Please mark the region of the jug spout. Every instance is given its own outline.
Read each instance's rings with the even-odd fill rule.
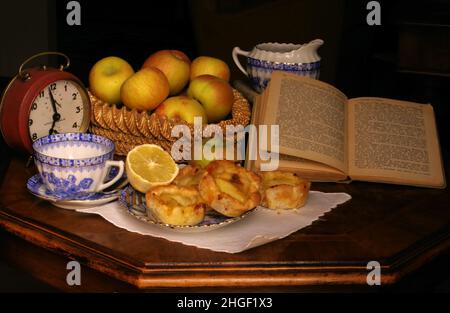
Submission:
[[[321,39],[316,39],[311,41],[306,45],[311,46],[313,46],[318,48],[319,47],[324,44],[324,41]]]
[[[306,44],[302,45],[300,49],[299,50],[299,55],[302,55],[302,58],[306,59],[309,62],[315,62],[320,61],[320,57],[318,53],[318,49],[325,43],[322,39],[315,39]]]

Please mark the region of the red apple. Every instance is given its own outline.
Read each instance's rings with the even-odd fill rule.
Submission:
[[[202,75],[212,75],[223,79],[228,82],[230,78],[230,70],[227,64],[223,61],[217,58],[206,56],[200,56],[193,60],[191,67],[191,71],[190,78],[191,82],[195,77]]]
[[[204,108],[209,122],[217,122],[224,119],[231,111],[234,100],[233,91],[228,82],[220,78],[210,75],[201,75],[192,80],[187,91],[188,96],[198,100]]]
[[[156,67],[163,72],[166,76],[168,80],[170,89],[170,96],[175,95],[180,93],[189,81],[190,73],[190,59],[183,52],[176,50],[162,50],[153,54],[147,58],[142,67],[144,68],[150,66]]]

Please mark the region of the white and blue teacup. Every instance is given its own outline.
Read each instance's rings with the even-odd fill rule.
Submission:
[[[60,134],[55,134],[43,137],[33,142],[34,160],[44,183],[49,191],[55,196],[66,199],[75,199],[83,194],[101,191],[109,187],[122,177],[124,170],[124,161],[113,161],[115,145],[112,141],[104,137],[92,134],[82,133],[64,133]],[[117,174],[107,182],[103,182],[113,166],[118,168]]]

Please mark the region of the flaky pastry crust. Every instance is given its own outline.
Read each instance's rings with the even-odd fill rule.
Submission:
[[[261,190],[262,194],[262,206],[271,209],[293,209],[303,207],[307,200],[311,184],[310,182],[299,177],[295,173],[279,171],[274,171],[270,172],[259,172],[262,179],[262,186]]]
[[[261,202],[260,188],[261,178],[256,174],[241,167],[230,161],[222,160],[216,160],[209,164],[199,183],[199,191],[201,196],[206,204],[218,212],[226,216],[233,217],[239,216],[248,211],[256,207]]]
[[[200,181],[205,170],[197,166],[192,165],[188,165],[180,169],[177,176],[172,183],[173,183],[178,186],[191,187],[198,187],[198,185]]]
[[[153,188],[148,192],[146,194],[146,205],[148,214],[156,218],[160,222],[172,225],[195,225],[203,221],[205,214],[205,206],[196,187],[184,187],[171,184],[166,186],[160,186]]]

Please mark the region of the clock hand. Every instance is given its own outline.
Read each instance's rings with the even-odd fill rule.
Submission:
[[[54,127],[56,123],[55,119],[54,121],[53,119],[52,125],[49,131],[49,135],[52,135],[54,131]]]
[[[54,133],[54,129],[56,122],[58,122],[59,121],[61,116],[60,115],[57,111],[56,104],[57,104],[52,93],[50,88],[48,88],[48,89],[50,96],[51,103],[53,110],[54,113],[52,117],[53,120],[52,125],[49,131],[49,133],[50,135]],[[59,103],[58,105],[60,106]]]
[[[60,115],[57,111],[56,106],[57,102],[55,100],[50,88],[48,88],[48,89],[50,96],[51,103],[53,110],[54,113],[52,117],[54,122],[59,121],[60,119]],[[60,106],[59,103],[58,105]]]
[[[57,114],[58,113],[56,108],[56,104],[55,104],[56,102],[51,91],[50,86],[48,89],[50,96],[51,103],[53,110],[54,114]]]

